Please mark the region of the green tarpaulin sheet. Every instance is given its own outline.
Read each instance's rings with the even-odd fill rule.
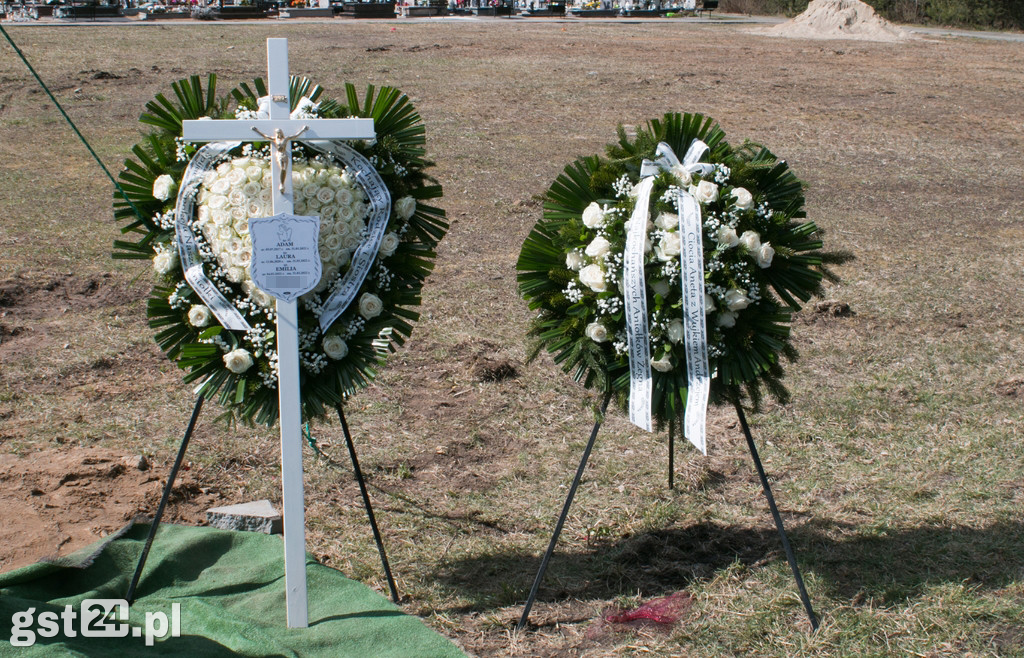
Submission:
[[[123,535],[52,563],[39,563],[0,575],[0,654],[19,656],[137,656],[170,655],[194,657],[217,656],[316,656],[374,658],[399,657],[432,658],[464,655],[455,645],[366,586],[307,557],[309,628],[288,629],[286,623],[282,540],[277,536],[166,524],[159,529],[125,627],[118,623],[93,621],[93,631],[127,633],[128,637],[82,637],[80,608],[84,599],[123,599],[149,528],[141,523],[127,529]],[[148,626],[156,634],[162,614],[167,620],[166,636],[149,646],[137,634]],[[59,631],[52,637],[43,637],[39,614],[48,611],[54,613],[52,626]],[[70,625],[75,637],[65,635],[66,622],[58,618],[69,604],[78,617]],[[170,637],[175,604],[179,604],[179,637]],[[26,642],[26,629],[35,633],[34,646],[11,645]],[[24,613],[34,608],[30,624]]]

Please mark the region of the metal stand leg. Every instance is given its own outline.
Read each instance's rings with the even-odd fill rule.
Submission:
[[[777,508],[770,486],[753,440],[752,435],[740,403],[738,397],[733,402],[752,457],[759,476],[784,549],[798,588],[800,597],[811,623],[813,630],[817,630],[820,625],[814,612],[792,549],[785,531],[782,519]]]
[[[130,606],[134,602],[136,590],[164,511],[186,451],[187,447],[196,424],[205,398],[201,394],[197,399],[188,425],[176,458],[165,485],[161,499],[151,525],[149,533],[134,574],[125,598]]]
[[[393,601],[399,603],[399,595],[389,565],[382,539],[376,522],[371,503],[365,483],[358,461],[354,445],[343,411],[342,403],[336,407],[347,444],[354,471],[361,493],[373,534],[381,560]]]
[[[521,618],[516,627],[517,631],[523,629],[527,622],[530,611],[538,593],[539,588],[567,517],[577,489],[580,482],[612,395],[610,391],[605,396],[601,409],[600,418],[596,421],[565,502],[563,508],[536,576],[524,608]]]
[[[674,419],[669,421],[668,438],[668,488],[673,491],[674,488],[674,454],[675,424]]]

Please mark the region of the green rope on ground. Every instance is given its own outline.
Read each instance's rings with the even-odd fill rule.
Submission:
[[[1,24],[0,31],[18,55],[75,133],[79,138],[107,176],[114,185],[120,195],[128,204],[139,219],[144,221],[145,219],[135,205],[126,195],[124,191],[112,175],[61,105]]]

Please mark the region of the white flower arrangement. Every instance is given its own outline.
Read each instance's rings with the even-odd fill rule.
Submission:
[[[263,88],[262,81],[238,87],[222,99],[215,99],[212,76],[208,93],[196,78],[177,82],[178,97],[208,99],[206,108],[152,102],[142,120],[159,129],[136,147],[120,178],[132,205],[115,201],[115,215],[138,241],[117,240],[115,257],[149,259],[158,280],[148,301],[148,314],[158,343],[207,397],[215,397],[241,420],[269,424],[277,419],[276,300],[252,281],[250,270],[253,254],[248,220],[273,215],[269,147],[255,143],[223,150],[182,179],[199,147],[181,140],[181,120],[204,118],[259,118],[266,104],[251,91]],[[336,152],[297,140],[292,143],[293,213],[318,216],[322,277],[313,290],[299,299],[300,363],[303,370],[303,415],[311,419],[328,413],[331,403],[368,384],[380,366],[380,359],[410,335],[422,287],[438,244],[447,229],[443,211],[428,202],[441,197],[441,188],[425,172],[433,164],[423,157],[423,124],[406,97],[394,89],[368,90],[366,101],[351,106],[321,97],[322,89],[297,78],[301,96],[294,103],[292,118],[367,116],[378,122],[378,140],[346,143],[356,153],[343,162]],[[383,234],[376,252],[363,250],[371,258],[365,278],[345,282],[356,252],[371,233],[370,220]],[[343,285],[356,286],[354,299],[324,331],[319,324],[333,293]],[[208,287],[202,296],[185,280],[179,241],[189,262],[199,261]],[[377,196],[372,206],[362,178],[379,175],[391,198]],[[226,330],[225,316],[240,317],[245,330]],[[360,163],[376,163],[376,174]],[[350,87],[347,98],[359,97]],[[228,98],[238,103],[230,110]]]
[[[607,157],[584,157],[569,165],[547,192],[544,215],[525,242],[518,262],[520,289],[537,315],[530,333],[555,356],[556,362],[586,385],[620,393],[619,401],[625,406],[629,387],[629,356],[624,309],[623,256],[629,219],[637,202],[643,161],[655,160],[655,146],[662,142],[681,155],[695,138],[709,146],[702,166],[665,165],[655,170],[645,241],[644,273],[650,358],[654,386],[652,412],[659,423],[680,422],[686,399],[687,350],[682,316],[681,239],[677,204],[678,190],[687,190],[699,204],[703,226],[704,300],[713,400],[734,399],[741,384],[756,398],[763,382],[772,393],[782,396],[780,355],[792,355],[788,345],[790,314],[820,289],[821,243],[815,239],[816,225],[796,220],[804,217],[802,186],[785,164],[765,149],[748,145],[734,150],[724,139],[724,133],[711,120],[699,115],[669,114],[639,130],[632,140],[620,131],[619,141],[607,147]]]

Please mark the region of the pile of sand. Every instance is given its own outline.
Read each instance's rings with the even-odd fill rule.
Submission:
[[[796,38],[819,39],[851,39],[890,42],[901,41],[913,38],[911,34],[878,16],[871,6],[860,0],[811,0],[806,11],[788,22],[757,32],[763,35]]]

